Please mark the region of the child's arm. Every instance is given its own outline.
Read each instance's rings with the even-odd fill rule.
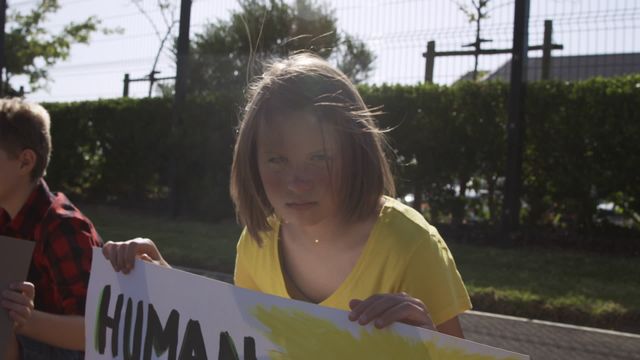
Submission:
[[[83,351],[85,346],[84,317],[77,315],[60,315],[34,310],[29,320],[22,326],[16,329],[17,333],[53,346],[65,349]]]
[[[84,317],[75,315],[57,315],[35,310],[33,300],[35,296],[35,292],[33,284],[26,282],[14,283],[10,285],[10,290],[5,290],[2,295],[2,306],[8,310],[10,319],[14,322],[14,329],[15,333],[58,347],[73,350],[84,350]],[[17,351],[17,342],[11,345],[16,346],[16,349],[10,350],[10,354],[14,354],[11,351]]]
[[[121,271],[126,274],[132,270],[134,266],[136,258],[162,266],[170,268],[170,265],[164,260],[156,246],[152,240],[144,238],[138,238],[122,242],[106,242],[102,248],[104,257],[111,262],[115,271]]]
[[[12,333],[10,336],[7,347],[7,350],[4,359],[11,360],[20,360],[20,354],[19,345],[15,336],[16,335]]]

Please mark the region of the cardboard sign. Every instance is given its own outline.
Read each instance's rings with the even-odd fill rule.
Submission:
[[[9,284],[13,282],[22,281],[26,280],[28,273],[29,266],[31,262],[32,254],[35,243],[31,241],[16,239],[4,236],[0,236],[0,291],[7,289]],[[3,307],[2,315],[0,315],[0,356],[6,353],[7,346],[13,325],[8,316],[7,312]]]
[[[94,252],[86,314],[86,355],[88,359],[246,359],[454,359],[477,360],[502,359],[529,359],[527,356],[499,349],[420,328],[397,323],[380,331],[371,325],[363,326],[348,320],[347,312],[251,291],[228,284],[177,270],[167,269],[137,260],[134,270],[127,275],[115,273],[98,248]]]

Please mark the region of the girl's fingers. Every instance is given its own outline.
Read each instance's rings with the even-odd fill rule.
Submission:
[[[112,266],[116,272],[119,271],[117,256],[117,249],[118,245],[116,243],[109,241],[104,245],[103,249],[103,253],[105,256],[105,258],[111,262]]]
[[[382,298],[393,296],[396,294],[377,294],[371,296],[365,300],[353,299],[349,304],[352,310],[348,317],[352,320],[355,320],[359,318],[362,313],[374,303],[378,302]]]
[[[153,264],[167,268],[171,268],[171,266],[159,256],[158,257],[157,259],[152,258],[149,254],[143,254],[138,257],[142,260]]]
[[[356,306],[362,302],[362,300],[356,299],[352,299],[349,303],[349,308],[353,310]]]
[[[435,331],[432,320],[427,312],[415,303],[408,301],[404,301],[399,303],[398,303],[393,307],[389,309],[375,321],[375,326],[378,328],[383,328],[390,325],[395,322],[401,322],[415,326],[421,326]]]
[[[150,256],[145,253],[146,254],[143,254],[139,255],[139,259],[140,259],[146,262],[153,263],[157,263],[157,262],[153,260]]]
[[[128,271],[129,265],[128,267],[127,260],[127,248],[131,245],[129,244],[125,243],[120,245],[118,248],[117,261],[118,259],[118,266],[120,270],[121,271],[126,274]]]
[[[144,255],[153,262],[161,262],[161,257],[153,242],[149,239],[143,238],[136,238],[131,240],[116,243],[112,242],[107,242],[103,247],[103,254],[112,264],[115,271],[121,271],[124,273],[129,273],[134,267],[136,258],[140,258]]]
[[[357,299],[356,302],[352,308],[352,310],[349,315],[349,319],[353,321],[357,320],[364,311],[372,304],[378,301],[383,295],[377,294],[370,297],[363,301]]]
[[[139,254],[138,255],[139,249],[143,247],[138,245],[136,242],[132,242],[127,246],[126,253],[126,258],[127,272],[128,272],[133,269],[135,265],[135,261]]]
[[[377,328],[381,328],[389,325],[394,322],[399,321],[412,325],[433,329],[433,323],[427,310],[422,301],[403,292],[398,294],[381,294],[372,296],[363,301],[356,299],[352,300],[349,304],[352,310],[349,316],[350,320],[354,321],[358,320],[360,324],[365,325],[374,320]]]
[[[378,298],[378,300],[370,304],[360,315],[358,319],[359,324],[365,325],[374,320],[378,318],[387,311],[397,305],[400,299],[394,296],[390,295]]]

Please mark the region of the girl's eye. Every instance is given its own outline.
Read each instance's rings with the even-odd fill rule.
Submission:
[[[269,157],[267,161],[272,164],[282,164],[286,162],[286,160],[284,157],[278,156],[274,156],[276,157]]]
[[[323,153],[319,154],[315,154],[311,156],[311,160],[318,161],[326,161],[330,160],[330,157],[326,154],[322,154]]]

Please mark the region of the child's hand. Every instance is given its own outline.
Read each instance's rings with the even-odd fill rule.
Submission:
[[[104,257],[111,262],[115,271],[121,271],[126,274],[133,269],[136,258],[162,266],[166,267],[170,267],[168,263],[164,260],[156,246],[152,240],[144,238],[138,238],[122,242],[107,242],[102,249]]]
[[[35,289],[33,284],[28,282],[18,282],[9,284],[9,289],[5,289],[2,293],[2,306],[8,311],[10,319],[13,321],[15,329],[21,329],[29,320],[34,310],[34,305]]]
[[[363,301],[356,299],[350,301],[349,305],[352,310],[348,317],[352,321],[358,321],[360,325],[365,325],[373,321],[375,326],[380,329],[385,327],[396,321],[432,330],[436,330],[433,322],[425,306],[421,300],[412,297],[405,293],[398,294],[382,294],[374,295]]]

